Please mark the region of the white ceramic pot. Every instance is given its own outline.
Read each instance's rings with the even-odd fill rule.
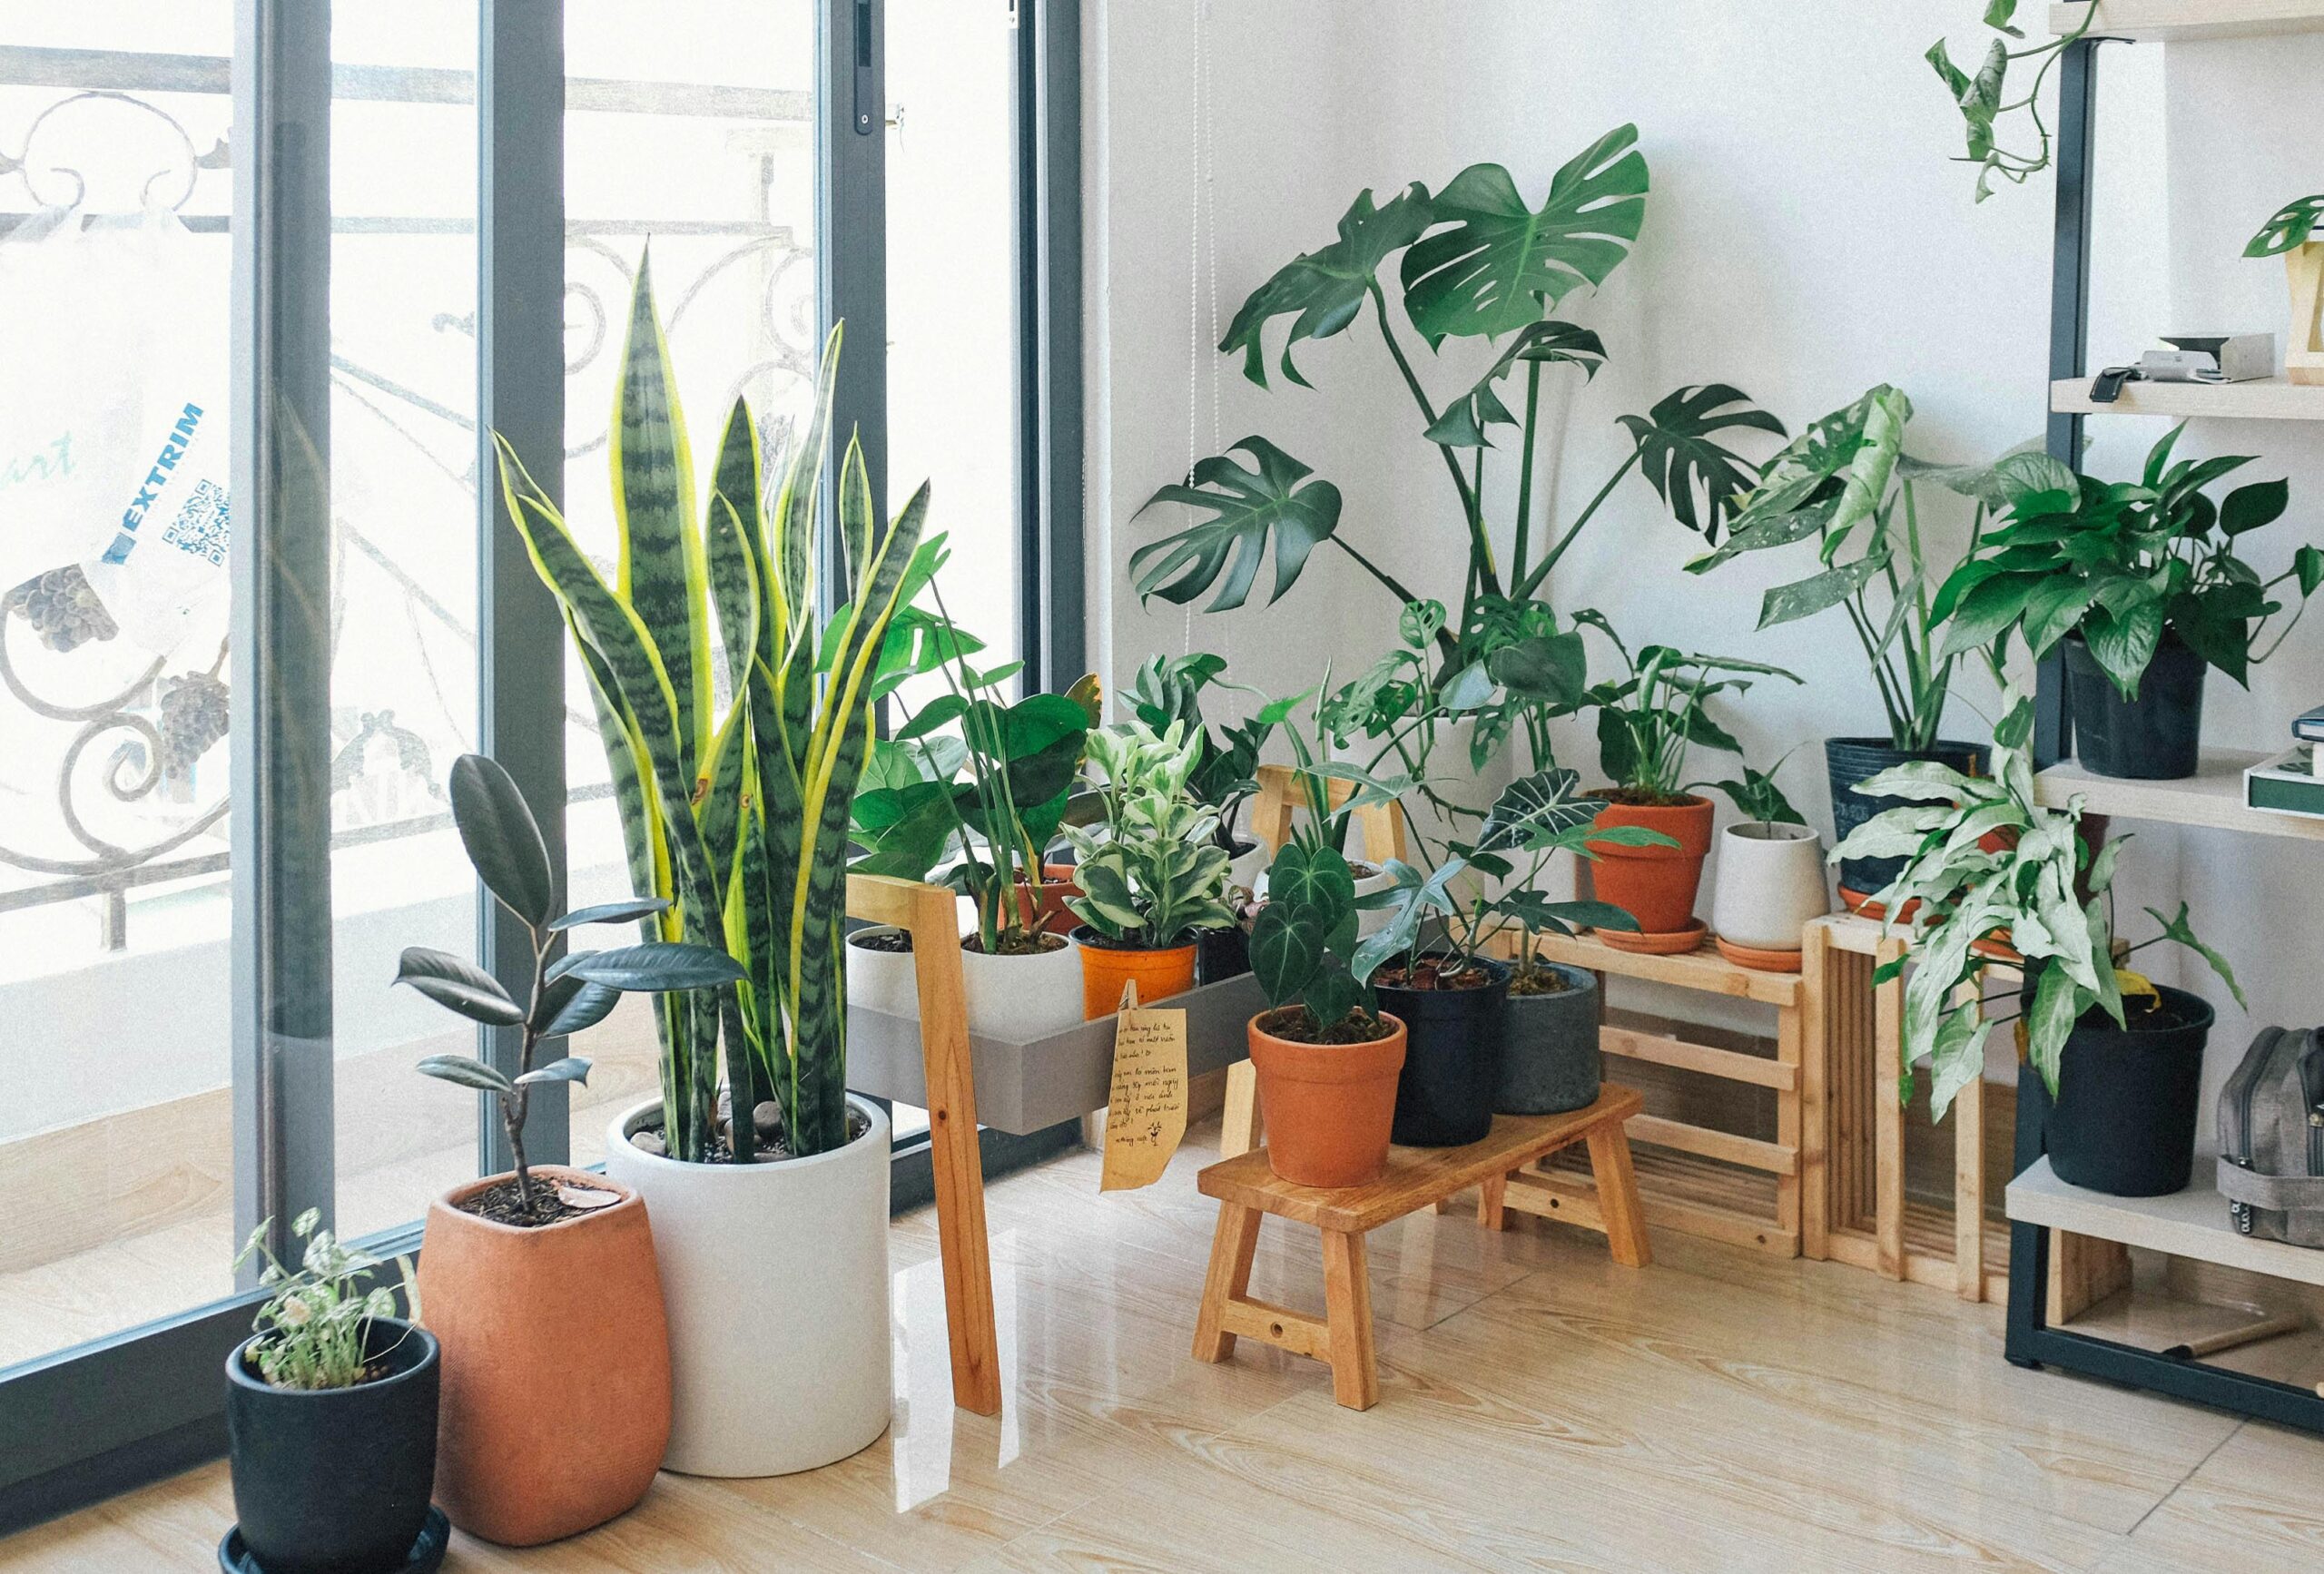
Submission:
[[[1754,949],[1786,951],[1801,949],[1804,924],[1830,911],[1823,845],[1817,832],[1807,826],[1765,821],[1749,821],[1728,825],[1718,835],[1711,927],[1716,934],[1735,945]]]
[[[871,1120],[866,1134],[833,1153],[748,1166],[691,1164],[643,1153],[627,1137],[660,1115],[659,1100],[638,1105],[613,1120],[606,1140],[607,1177],[636,1190],[645,1200],[668,1319],[673,1384],[672,1424],[665,1469],[719,1478],[770,1476],[817,1468],[853,1454],[877,1440],[889,1426],[891,1401],[891,1283],[888,1262],[890,1125],[879,1107],[851,1095],[849,1103]]]
[[[1017,1041],[1038,1039],[1078,1025],[1084,1020],[1080,961],[1070,944],[1029,956],[990,956],[963,948],[961,954],[968,1024],[971,1035]],[[882,925],[860,931],[846,947],[848,995],[851,1004],[913,1021],[920,1017],[914,954],[871,950],[852,943],[857,937],[897,932]]]

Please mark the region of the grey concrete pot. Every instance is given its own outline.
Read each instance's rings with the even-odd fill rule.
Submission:
[[[1564,979],[1569,987],[1557,994],[1509,996],[1506,1031],[1494,1111],[1512,1115],[1554,1114],[1586,1107],[1599,1097],[1601,1063],[1599,1046],[1600,997],[1596,978],[1585,970],[1545,961],[1538,966]]]

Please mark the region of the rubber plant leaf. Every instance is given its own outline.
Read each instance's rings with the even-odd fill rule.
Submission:
[[[1634,124],[1617,126],[1557,172],[1541,209],[1528,208],[1506,168],[1481,163],[1462,171],[1433,199],[1434,216],[1451,226],[1428,234],[1407,249],[1401,268],[1406,310],[1414,326],[1434,348],[1447,336],[1497,336],[1520,331],[1582,284],[1600,285],[1626,257],[1642,225],[1649,177]]]
[[[482,882],[505,907],[536,930],[547,927],[556,910],[555,883],[545,843],[528,804],[505,768],[484,755],[462,754],[450,771],[449,792],[454,823],[469,860]]]
[[[1273,603],[1295,583],[1312,549],[1333,535],[1339,522],[1343,498],[1335,485],[1309,477],[1312,469],[1262,437],[1251,436],[1235,445],[1228,454],[1204,458],[1194,467],[1187,483],[1163,487],[1139,511],[1165,503],[1182,504],[1209,516],[1207,519],[1137,549],[1130,557],[1131,576],[1141,598],[1157,596],[1182,605],[1216,586],[1207,611],[1230,610],[1244,605],[1262,561],[1272,545],[1274,566]],[[1247,468],[1230,457],[1236,449],[1249,455],[1254,463]]]
[[[504,1094],[512,1091],[513,1086],[508,1077],[495,1067],[469,1057],[452,1055],[433,1055],[417,1062],[416,1068],[422,1074],[482,1091]]]
[[[665,993],[711,988],[743,980],[744,971],[722,948],[685,943],[649,943],[596,952],[569,969],[567,976],[624,990]]]
[[[394,983],[408,985],[443,1006],[475,1021],[493,1026],[515,1026],[525,1020],[525,1012],[492,975],[461,959],[431,948],[409,947],[402,952]]]
[[[1732,501],[1750,489],[1757,468],[1715,439],[1730,431],[1756,430],[1784,437],[1786,428],[1778,418],[1750,404],[1748,395],[1728,384],[1682,387],[1656,404],[1646,416],[1628,415],[1620,418],[1637,443],[1643,472],[1679,523],[1714,543]]]
[[[1434,221],[1427,190],[1416,182],[1382,206],[1376,206],[1371,190],[1362,192],[1339,221],[1337,241],[1315,251],[1305,253],[1277,271],[1242,304],[1218,348],[1222,353],[1244,352],[1246,376],[1263,388],[1266,383],[1263,340],[1267,324],[1279,316],[1295,315],[1282,351],[1281,369],[1286,379],[1302,386],[1310,386],[1295,366],[1291,352],[1300,340],[1329,338],[1345,330],[1357,317],[1385,259],[1420,237]]]
[[[635,897],[573,910],[552,920],[547,927],[552,930],[560,931],[592,924],[608,924],[637,920],[666,910],[671,904],[666,897]]]

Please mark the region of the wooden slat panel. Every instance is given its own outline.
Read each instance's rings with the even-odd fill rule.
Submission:
[[[1785,1091],[1797,1087],[1798,1077],[1797,1067],[1776,1060],[1617,1027],[1600,1028],[1600,1048],[1606,1054]]]
[[[1567,937],[1542,935],[1536,949],[1545,959],[1618,977],[1633,978],[1781,1007],[1795,1006],[1801,989],[1800,975],[1769,973],[1737,967],[1709,946],[1693,953],[1673,956],[1642,955],[1619,950],[1592,935]]]
[[[1675,1200],[1655,1193],[1651,1167],[1640,1168],[1641,1214],[1649,1225],[1787,1257],[1797,1255],[1797,1235],[1751,1214]],[[1585,1176],[1561,1170],[1549,1174],[1512,1176],[1503,1201],[1507,1208],[1579,1225],[1603,1234],[1606,1228],[1593,1183]]]
[[[1246,1336],[1314,1359],[1329,1360],[1329,1337],[1325,1321],[1249,1296],[1226,1300],[1219,1320],[1224,1333]]]
[[[2100,35],[2152,42],[2186,41],[2274,35],[2324,30],[2324,5],[2315,0],[2100,0],[2098,15],[2091,25],[2091,32]],[[2089,5],[2082,0],[2053,0],[2048,24],[2053,36],[2072,35],[2084,23]]]
[[[1632,1117],[1627,1129],[1633,1139],[1779,1176],[1797,1176],[1798,1166],[1797,1150],[1773,1143],[1645,1115]]]

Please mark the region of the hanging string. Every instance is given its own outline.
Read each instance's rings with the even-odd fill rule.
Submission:
[[[1194,0],[1193,34],[1194,54],[1189,146],[1191,162],[1188,274],[1188,386],[1187,438],[1189,482],[1194,466],[1203,457],[1198,418],[1203,348],[1200,315],[1205,210],[1204,189],[1207,74],[1206,63],[1208,0]],[[1191,598],[1183,605],[1181,654],[1191,654],[1194,604]]]

